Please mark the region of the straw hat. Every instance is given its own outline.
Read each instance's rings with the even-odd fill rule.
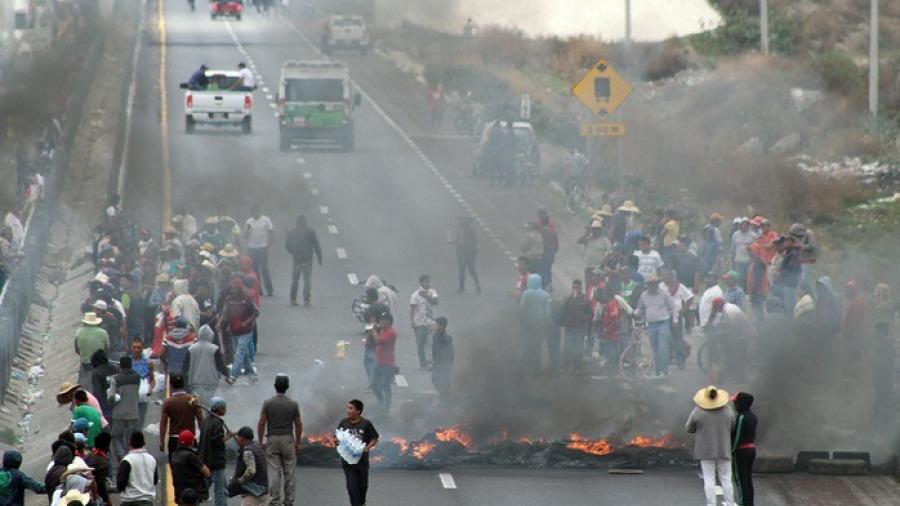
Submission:
[[[598,212],[597,214],[601,215],[602,216],[610,217],[614,215],[612,207],[610,204],[604,204]]]
[[[85,506],[90,503],[91,496],[86,493],[82,493],[77,490],[70,490],[62,497],[59,503],[60,506],[67,506],[73,503],[79,503]]]
[[[206,242],[200,246],[201,251],[202,250],[211,253],[215,251],[215,247],[212,243]]]
[[[171,280],[170,276],[166,273],[161,273],[155,278],[156,283],[166,283],[171,282]]]
[[[87,325],[96,326],[102,324],[102,319],[98,317],[95,312],[87,312],[84,316],[82,323]]]
[[[62,480],[64,481],[70,475],[83,473],[93,471],[94,469],[86,465],[83,460],[81,461],[74,461],[67,466],[66,469],[62,475]]]
[[[219,252],[219,256],[226,258],[232,258],[236,257],[240,255],[240,253],[233,245],[229,243]]]
[[[213,225],[218,224],[219,220],[217,216],[209,216],[205,221],[205,223],[209,225]]]
[[[56,396],[58,404],[62,405],[71,402],[71,399],[67,399],[66,396],[71,393],[75,390],[82,387],[77,383],[65,382],[60,385],[59,391]]]
[[[603,226],[602,221],[595,219],[595,221],[594,219],[590,225],[590,229],[591,228],[601,229]]]
[[[618,211],[637,213],[640,213],[640,208],[636,207],[632,200],[626,200],[618,209]]]
[[[178,234],[178,231],[171,225],[166,225],[163,230],[163,234],[165,235],[172,234]]]
[[[720,222],[723,218],[723,216],[718,212],[714,212],[710,215],[709,219],[710,221],[714,221],[719,220]]]
[[[700,408],[706,410],[713,410],[718,409],[728,404],[730,397],[729,393],[725,390],[712,385],[711,385],[697,391],[693,399],[694,403]]]
[[[216,266],[212,261],[208,260],[203,260],[201,264],[201,266],[210,270],[215,270]]]

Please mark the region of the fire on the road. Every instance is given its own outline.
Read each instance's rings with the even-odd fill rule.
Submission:
[[[567,444],[567,448],[577,450],[599,456],[607,455],[613,452],[613,446],[605,439],[591,440],[583,438],[579,433],[571,433],[569,437],[569,443]]]

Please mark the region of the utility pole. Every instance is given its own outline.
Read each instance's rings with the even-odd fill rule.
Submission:
[[[625,36],[624,40],[626,49],[630,49],[632,39],[631,16],[631,0],[625,0]]]
[[[769,32],[768,9],[768,0],[760,0],[760,21],[761,43],[761,50],[763,54],[769,54],[770,50],[769,45]]]
[[[879,99],[878,95],[879,69],[879,46],[878,0],[871,0],[869,55],[869,110],[872,117],[877,116]]]

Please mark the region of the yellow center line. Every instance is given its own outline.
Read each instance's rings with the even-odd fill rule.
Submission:
[[[166,58],[167,54],[166,37],[166,22],[164,14],[165,0],[157,0],[158,12],[158,27],[160,52],[159,73],[160,115],[162,172],[162,226],[164,227],[170,223],[171,213],[171,200],[172,172],[169,143],[167,94],[166,85]]]

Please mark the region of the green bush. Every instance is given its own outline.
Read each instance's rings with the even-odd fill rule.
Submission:
[[[812,67],[820,76],[826,88],[830,91],[846,96],[858,95],[864,88],[866,83],[866,71],[858,66],[847,52],[836,49],[832,49],[814,56],[811,62]]]
[[[756,12],[750,13],[740,9],[735,9],[723,14],[721,25],[712,30],[694,35],[689,37],[689,41],[698,53],[713,56],[731,55],[760,48],[760,36],[759,18]],[[769,21],[769,42],[771,51],[786,54],[792,53],[796,42],[796,26],[793,21],[783,16],[770,12]]]

